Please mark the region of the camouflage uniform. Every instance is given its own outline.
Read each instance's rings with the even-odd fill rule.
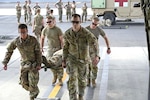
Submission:
[[[82,23],[84,21],[84,17],[85,17],[85,21],[87,21],[87,6],[85,4],[82,8],[83,12],[82,13]]]
[[[35,98],[36,98],[39,92],[39,89],[37,85],[39,80],[39,73],[37,69],[36,70],[36,66],[41,66],[41,55],[40,46],[36,39],[35,38],[35,37],[28,35],[27,39],[25,40],[27,41],[23,41],[20,37],[18,37],[8,45],[6,54],[4,59],[2,63],[6,66],[9,61],[13,53],[13,49],[14,51],[17,47],[20,52],[21,56],[21,68],[20,83],[24,89],[25,89],[30,92],[30,98]],[[34,99],[30,99],[32,100]]]
[[[87,79],[90,79],[95,80],[97,77],[98,68],[97,65],[90,64],[89,67],[89,69],[88,72],[89,70],[88,74]],[[103,38],[105,36],[105,32],[103,30],[98,27],[95,28],[97,29],[91,29],[90,26],[85,27],[91,32],[92,32],[97,39],[97,41],[100,34]],[[93,60],[93,59],[95,56],[96,55],[94,50],[91,48],[90,49],[90,56],[92,60]]]
[[[89,53],[89,49],[90,45],[93,45],[96,53],[98,56],[98,50],[97,46],[98,46],[97,40],[93,34],[86,29],[82,27],[81,28],[78,32],[76,32],[72,31],[72,28],[68,29],[65,33],[64,38],[63,57],[63,60],[66,61],[66,71],[69,76],[69,79],[67,83],[68,88],[69,92],[70,100],[77,100],[77,87],[78,89],[79,96],[83,96],[84,95],[84,91],[86,87],[86,82],[87,70],[87,66],[91,61]],[[78,85],[78,86],[76,85],[77,83]]]
[[[40,13],[37,13],[34,17],[34,30],[33,30],[35,34],[38,41],[40,42],[41,33],[43,25],[43,17],[44,16],[40,15]]]
[[[68,20],[71,21],[71,6],[72,5],[68,4],[66,5],[65,6],[66,10],[67,22]]]
[[[61,43],[59,39],[59,35],[60,36],[63,34],[61,30],[61,29],[56,26],[52,27],[54,28],[49,28],[48,26],[46,27],[42,30],[42,35],[46,36],[48,41],[46,42],[48,42],[48,46],[47,55],[46,56],[47,60],[51,58],[53,55],[53,53],[61,49]],[[63,70],[61,68],[59,71],[56,69],[51,69],[52,73],[53,71],[53,76],[57,78],[55,79],[59,78],[57,79],[62,79],[63,74],[61,71]],[[60,72],[62,73],[58,74],[58,72]]]
[[[21,6],[20,5],[16,5],[16,12],[17,18],[17,22],[20,23],[21,13]]]
[[[58,6],[58,11],[59,17],[59,21],[62,22],[62,19],[63,9],[62,5],[63,7],[63,3],[62,2],[58,2],[57,1],[56,6]]]
[[[28,19],[27,8],[27,4],[24,4],[23,8],[24,10],[24,19],[25,23],[26,23]]]
[[[32,17],[32,11],[30,5],[28,3],[27,8],[28,19],[28,23],[26,24],[32,25],[31,21]]]
[[[54,56],[47,58],[48,62],[50,65],[51,67],[52,65],[53,72],[57,74],[57,78],[60,79],[62,79],[63,75],[63,71],[62,62],[62,49],[57,51],[52,55]]]

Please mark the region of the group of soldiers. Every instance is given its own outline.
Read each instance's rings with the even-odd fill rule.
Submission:
[[[98,27],[99,23],[99,18],[96,17],[92,19],[92,21],[90,25],[85,28],[81,26],[81,16],[78,14],[73,14],[71,19],[72,27],[67,30],[64,34],[62,33],[61,28],[57,27],[56,24],[55,17],[51,16],[47,16],[46,22],[47,24],[42,30],[39,38],[41,39],[36,39],[35,37],[28,34],[28,29],[26,24],[19,24],[18,29],[19,34],[20,32],[20,36],[19,36],[15,39],[8,45],[6,54],[4,59],[2,63],[4,64],[4,70],[7,70],[7,64],[12,56],[13,52],[17,47],[20,52],[21,56],[21,66],[20,83],[24,89],[30,92],[30,100],[34,100],[34,98],[36,98],[39,93],[38,83],[39,79],[39,71],[42,63],[47,67],[45,68],[50,68],[53,74],[53,77],[52,84],[56,83],[58,78],[58,85],[62,86],[63,84],[62,78],[64,72],[64,68],[66,68],[66,71],[69,76],[69,79],[67,83],[68,88],[69,92],[69,96],[70,100],[84,100],[83,95],[84,97],[84,91],[86,87],[87,86],[91,86],[96,87],[96,81],[98,69],[97,64],[98,63],[100,59],[99,52],[98,39],[100,35],[103,37],[106,43],[107,49],[107,53],[109,54],[111,52],[109,43],[108,39],[106,35],[102,29]],[[48,45],[46,57],[42,56],[45,38],[47,38]]]
[[[38,3],[37,1],[34,7],[31,7],[31,2],[32,1],[28,0],[29,1],[25,0],[25,2],[23,6],[21,6],[19,0],[17,3],[15,7],[16,9],[16,13],[18,25],[20,23],[21,15],[21,11],[23,8],[24,12],[24,22],[29,25],[32,25],[31,18],[32,20],[32,8],[34,11],[34,15],[36,15],[37,10],[40,9],[41,9],[41,8]],[[63,12],[63,8],[66,9],[66,19],[67,21],[71,21],[71,15],[76,13],[76,2],[74,1],[71,3],[68,1],[66,5],[63,5],[63,4],[62,0],[59,0],[59,1],[55,3],[55,7],[58,8],[59,22],[63,22],[62,20]],[[85,2],[82,8],[81,7],[82,11],[82,22],[88,21],[87,20],[87,8],[88,8]],[[53,15],[53,8],[52,10],[49,4],[50,3],[47,3],[45,8],[46,10],[46,14],[45,14],[46,16]]]
[[[66,14],[67,18],[66,16],[67,21],[71,21],[71,15],[75,14],[76,12],[76,2],[74,1],[73,0],[72,4],[68,1],[66,5],[63,6],[63,4],[62,0],[59,0],[55,5],[56,8],[58,8],[59,20],[61,23],[62,21],[63,8],[67,9],[66,10]],[[85,21],[87,21],[87,8],[88,8],[85,2],[82,8],[82,22]]]
[[[23,5],[23,7],[21,7],[20,2],[18,1],[15,7],[16,9],[17,21],[19,25],[21,17],[21,12],[22,8],[23,8],[24,12],[24,22],[27,24],[32,25],[31,18],[32,20],[32,12],[31,5],[30,7],[31,1],[29,0],[24,2],[26,3]]]
[[[97,64],[100,61],[98,39],[100,35],[104,38],[107,48],[107,53],[109,54],[111,53],[110,46],[108,39],[104,31],[99,27],[98,28],[99,22],[99,17],[93,17],[91,24],[84,28],[80,25],[83,21],[83,17],[78,14],[76,14],[75,10],[70,19],[71,24],[72,22],[72,27],[65,31],[64,35],[62,31],[56,24],[56,18],[52,15],[47,15],[46,20],[46,25],[44,25],[43,17],[40,13],[40,8],[35,8],[36,10],[33,23],[33,31],[36,37],[29,35],[28,32],[27,24],[18,24],[18,31],[20,35],[8,45],[6,55],[2,63],[4,64],[4,70],[7,70],[7,64],[10,59],[14,49],[18,48],[20,52],[21,56],[21,68],[20,83],[24,89],[30,92],[30,100],[34,100],[39,93],[39,89],[37,85],[39,80],[39,74],[38,70],[40,70],[42,62],[46,68],[50,68],[53,74],[52,84],[54,84],[58,81],[58,85],[62,86],[63,84],[62,77],[63,79],[64,68],[66,68],[66,71],[69,76],[69,79],[67,83],[68,88],[69,92],[69,96],[70,100],[84,100],[83,95],[84,97],[84,91],[87,86],[91,86],[96,87],[96,81],[98,69]],[[46,57],[41,55],[45,52],[43,50],[45,38],[47,38],[48,45]],[[61,0],[55,5],[60,9],[58,5],[60,4]],[[30,3],[26,3],[28,8]],[[86,5],[84,3],[84,8]],[[61,17],[59,17],[61,21]],[[27,12],[28,14],[28,9]]]

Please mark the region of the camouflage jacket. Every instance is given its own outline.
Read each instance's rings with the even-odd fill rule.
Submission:
[[[91,32],[86,29],[82,27],[81,28],[78,32],[74,32],[71,27],[70,29],[69,29],[65,32],[64,36],[64,40],[63,55],[63,60],[66,60],[67,58],[71,59],[73,58],[75,60],[85,62],[85,63],[90,61],[89,49],[91,46],[94,50],[96,55],[94,56],[98,56],[99,54],[98,43],[96,38]]]
[[[41,66],[41,59],[42,61],[41,55],[40,46],[38,42],[35,37],[28,35],[27,39],[25,40],[23,40],[19,37],[18,37],[15,39],[8,45],[6,54],[4,60],[2,62],[5,66],[9,61],[12,55],[14,50],[17,48],[19,51],[21,55],[21,61],[24,62],[28,61],[32,62],[36,62],[37,66]]]

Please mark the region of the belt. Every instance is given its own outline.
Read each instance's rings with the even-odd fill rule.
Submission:
[[[24,68],[29,68],[36,67],[36,62],[34,61],[22,61],[21,63],[21,67]]]

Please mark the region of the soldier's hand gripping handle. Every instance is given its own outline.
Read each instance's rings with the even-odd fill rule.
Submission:
[[[93,61],[93,64],[96,65],[97,65],[100,60],[100,57],[98,56],[97,55]]]
[[[39,70],[41,69],[41,66],[37,66],[36,69]]]
[[[4,65],[3,69],[6,70],[7,70],[7,65]]]

